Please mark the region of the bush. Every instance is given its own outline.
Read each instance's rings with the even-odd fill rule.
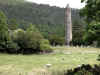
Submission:
[[[16,42],[20,48],[19,51],[19,53],[25,53],[25,54],[29,53],[38,52],[39,48],[39,42],[41,38],[41,35],[37,34],[35,33],[37,32],[29,31],[25,31],[21,29],[19,29],[15,31],[13,35],[14,35],[13,38],[14,42]]]
[[[16,52],[20,49],[18,45],[17,44],[17,43],[12,42],[14,41],[8,41],[6,47],[7,45],[7,49],[6,49],[8,53],[18,53]]]
[[[86,45],[84,41],[79,39],[73,39],[71,42],[72,45],[75,46],[80,45],[78,46],[85,45]]]
[[[25,31],[21,29],[18,29],[13,32],[12,38],[15,43],[17,43],[18,47],[20,47],[20,50],[19,48],[18,53],[29,54],[43,52],[50,52],[51,50],[51,48],[48,40],[45,40],[38,30],[35,29],[34,26],[29,27],[26,31]]]
[[[84,40],[90,44],[93,44],[94,41],[97,41],[98,42],[97,46],[100,47],[100,23],[98,22],[93,22],[89,24],[86,29],[87,29],[86,32],[85,37],[84,35]]]
[[[61,37],[57,35],[50,35],[48,38],[50,42],[50,44],[54,46],[59,45],[64,45],[65,44],[65,40],[64,37]]]
[[[52,49],[48,40],[44,39],[43,38],[40,42],[40,50],[44,52],[52,52]]]
[[[89,65],[83,65],[80,67],[74,68],[72,71],[72,69],[67,71],[64,75],[100,75],[100,65],[95,65],[93,68],[92,66],[88,64]]]
[[[98,46],[100,49],[100,38],[98,38],[97,48]]]
[[[99,53],[97,60],[100,61],[100,55]]]

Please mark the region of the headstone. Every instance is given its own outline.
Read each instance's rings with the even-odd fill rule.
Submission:
[[[46,64],[46,67],[49,68],[53,65],[51,64]]]

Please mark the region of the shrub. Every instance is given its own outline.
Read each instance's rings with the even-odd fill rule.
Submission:
[[[82,70],[77,72],[75,75],[94,75],[92,73],[84,69],[82,69]]]
[[[89,65],[83,65],[80,67],[74,68],[72,71],[72,69],[67,71],[64,75],[100,75],[100,65],[95,65],[93,68],[92,66],[88,64]]]
[[[15,31],[13,38],[14,42],[16,42],[20,48],[19,51],[19,53],[26,53],[24,54],[29,53],[36,52],[36,49],[38,48],[39,42],[38,44],[39,40],[38,38],[41,37],[37,34],[34,34],[36,33],[31,31],[29,32],[30,31],[25,31],[21,29],[19,29]]]
[[[84,41],[81,39],[73,39],[71,42],[72,45],[75,46],[80,45],[78,46],[85,45],[86,45]]]
[[[16,45],[18,44],[13,42],[13,41],[8,41],[6,46],[8,47],[6,49],[8,53],[18,53],[16,52],[20,49],[18,45]]]
[[[97,48],[98,46],[100,49],[100,38],[98,38]]]
[[[100,23],[98,22],[93,22],[89,24],[86,29],[87,29],[86,32],[85,37],[84,35],[84,40],[90,44],[93,44],[94,41],[97,41],[98,42],[97,46],[100,47]]]
[[[19,30],[15,30],[12,36],[13,41],[17,43],[19,47],[25,49],[23,48],[27,46],[25,46],[26,44],[26,40],[25,31],[21,29],[17,29]]]
[[[97,60],[100,61],[100,55],[99,53]]]
[[[64,45],[65,44],[65,40],[64,37],[61,37],[57,35],[50,35],[48,38],[50,42],[50,44],[54,46],[59,45]]]
[[[43,37],[38,30],[34,28],[35,27],[31,25],[26,31],[22,30],[23,29],[18,29],[14,31],[12,37],[14,42],[17,43],[20,48],[18,52],[21,53],[26,54],[39,53],[40,51],[44,52],[48,52],[51,51],[51,48],[48,40],[43,39]]]
[[[41,40],[40,41],[40,50],[44,52],[51,52],[52,50],[52,49],[48,40],[44,39],[43,39]]]

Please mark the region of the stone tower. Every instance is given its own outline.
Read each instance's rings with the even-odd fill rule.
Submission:
[[[65,9],[65,44],[68,46],[70,46],[70,44],[72,40],[72,26],[71,13],[71,8],[69,7],[69,3]]]

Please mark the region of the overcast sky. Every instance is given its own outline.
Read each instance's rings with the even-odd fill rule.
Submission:
[[[39,3],[44,4],[50,4],[48,5],[55,6],[64,7],[68,4],[70,4],[70,7],[73,8],[80,8],[84,7],[85,4],[83,4],[82,5],[81,0],[26,0],[28,1],[37,3],[41,4]]]

